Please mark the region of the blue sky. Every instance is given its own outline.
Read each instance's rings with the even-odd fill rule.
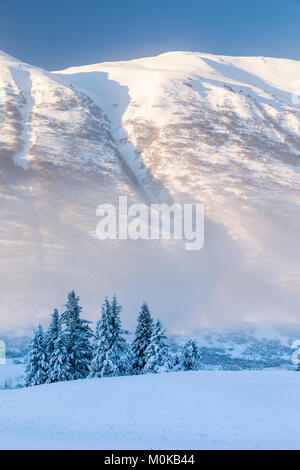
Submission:
[[[293,58],[300,60],[300,0],[179,0],[0,0],[0,49],[24,61],[50,69],[57,69],[71,66],[110,60],[122,60],[153,55],[172,50],[184,50],[233,55],[258,55]]]

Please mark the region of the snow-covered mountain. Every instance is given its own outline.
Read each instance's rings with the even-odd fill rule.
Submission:
[[[19,324],[25,315],[41,319],[50,305],[57,303],[67,288],[78,288],[92,314],[100,301],[95,292],[106,294],[109,288],[119,292],[130,310],[146,297],[173,331],[189,330],[198,325],[239,320],[298,321],[300,262],[299,236],[300,230],[300,106],[293,97],[295,83],[300,77],[300,62],[283,59],[255,57],[229,57],[187,52],[173,52],[150,58],[77,67],[53,73],[20,62],[4,54],[0,54],[0,174],[1,265],[0,280],[5,289],[1,307],[1,322],[6,326]],[[204,203],[206,212],[205,248],[199,253],[188,253],[179,248],[172,251],[152,242],[104,244],[95,239],[96,209],[101,202],[116,201],[119,194],[130,196],[131,201],[156,202],[171,201]],[[135,315],[130,311],[127,315],[129,323]]]

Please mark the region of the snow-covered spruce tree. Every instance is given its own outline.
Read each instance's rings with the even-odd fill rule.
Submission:
[[[102,305],[102,314],[101,318],[97,323],[94,345],[93,357],[90,369],[90,377],[107,377],[125,375],[130,374],[130,361],[128,345],[123,337],[124,331],[121,327],[120,313],[121,308],[118,304],[115,295],[111,304],[106,297],[103,307]]]
[[[53,345],[54,347],[49,359],[49,366],[47,383],[49,383],[72,380],[73,379],[72,370],[72,364],[70,356],[67,351],[65,343],[65,337],[62,332],[61,325],[60,321],[57,326],[57,335]]]
[[[46,351],[45,338],[42,326],[40,324],[38,328],[34,333],[33,337],[30,343],[29,348],[26,359],[25,380],[25,384],[28,388],[28,386],[39,385],[45,383],[47,379],[48,365],[47,356]]]
[[[143,373],[158,373],[165,372],[170,370],[172,366],[172,358],[170,354],[170,349],[167,341],[166,330],[162,326],[160,319],[155,323],[151,337],[150,343],[147,348],[145,352],[146,363],[143,370]]]
[[[71,291],[68,296],[65,312],[61,314],[61,323],[65,346],[71,365],[70,372],[70,376],[73,380],[86,378],[89,373],[89,369],[92,356],[92,349],[90,341],[92,334],[92,332],[89,326],[89,321],[80,318],[80,314],[83,308],[79,304],[80,298],[76,296],[74,291]]]
[[[54,350],[54,346],[59,334],[60,326],[58,310],[56,309],[55,308],[52,314],[52,319],[49,327],[48,330],[45,335],[45,339],[46,351],[48,359],[49,360]]]
[[[191,339],[187,341],[182,350],[182,366],[183,370],[198,370],[200,365],[200,354],[199,349],[197,345],[194,340]]]
[[[123,336],[129,333],[123,329],[122,330],[120,315],[122,308],[118,303],[116,295],[115,294],[111,303],[111,309],[112,321],[114,336],[114,342],[115,356],[117,360],[119,373],[118,375],[130,375],[132,371],[132,362],[131,349],[127,342]]]
[[[137,321],[137,325],[134,339],[132,345],[133,367],[133,373],[137,375],[142,373],[146,363],[146,358],[145,354],[146,350],[150,343],[153,330],[153,319],[147,304],[143,303],[140,310]]]
[[[181,357],[180,353],[174,353],[176,354],[172,355],[172,370],[178,372],[176,371],[181,371],[182,369]]]

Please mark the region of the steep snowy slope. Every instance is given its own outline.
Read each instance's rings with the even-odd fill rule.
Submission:
[[[109,289],[119,292],[131,312],[145,298],[151,302],[169,326],[178,331],[220,321],[272,319],[298,322],[300,263],[299,235],[300,229],[300,184],[299,175],[300,141],[300,107],[292,98],[294,82],[300,78],[300,62],[285,59],[224,57],[198,53],[172,52],[155,57],[124,62],[105,63],[73,68],[51,73],[22,63],[4,54],[0,53],[0,193],[3,203],[0,208],[2,265],[0,277],[5,293],[0,313],[8,324],[13,324],[33,310],[35,317],[44,318],[44,312],[61,299],[66,289],[76,287],[85,298],[90,318],[94,318],[100,300],[95,293],[107,294]],[[206,213],[205,249],[198,253],[189,254],[179,249],[171,251],[152,243],[101,243],[95,239],[96,208],[101,202],[116,201],[120,194],[128,194],[133,201],[162,202],[168,200],[183,202],[204,202]],[[132,321],[135,314],[128,313],[127,321]],[[12,297],[16,284],[18,293]]]
[[[176,201],[201,201],[205,203],[207,217],[224,226],[232,238],[242,244],[244,252],[248,254],[247,263],[254,263],[254,270],[261,261],[267,277],[276,271],[277,283],[298,283],[300,274],[300,254],[297,241],[300,229],[299,221],[300,187],[300,105],[293,103],[294,83],[300,75],[300,62],[290,60],[255,57],[247,58],[215,56],[207,54],[173,52],[150,58],[118,63],[106,63],[68,69],[62,72],[69,80],[103,99],[105,93],[97,79],[97,74],[108,73],[109,78],[128,88],[130,103],[122,117],[122,126],[127,132],[129,139],[141,156],[144,164],[157,179],[163,183]],[[108,104],[106,110],[110,112]]]
[[[1,242],[4,247],[23,250],[25,242],[31,244],[33,251],[43,243],[58,245],[67,241],[71,233],[59,226],[62,219],[71,226],[83,224],[89,233],[94,232],[94,224],[87,227],[86,212],[94,212],[100,202],[111,199],[111,194],[126,194],[136,200],[141,192],[136,179],[117,149],[111,134],[109,123],[102,110],[93,103],[89,97],[60,83],[59,79],[47,72],[21,63],[1,53],[0,57],[1,121],[0,148],[1,156],[0,162],[1,170],[0,193],[4,203],[1,207],[2,231]],[[16,232],[16,224],[22,232],[22,240],[15,240],[21,234]],[[61,238],[57,236],[61,228],[64,230]],[[74,220],[75,214],[79,221]],[[50,221],[54,216],[56,221]]]
[[[0,250],[1,264],[0,277],[4,293],[1,308],[1,327],[20,325],[25,316],[38,315],[43,318],[42,310],[44,305],[46,309],[51,297],[55,298],[58,285],[68,290],[73,282],[78,288],[91,271],[99,280],[99,270],[108,263],[102,260],[99,243],[95,238],[96,219],[96,209],[99,203],[116,201],[118,194],[126,195],[133,201],[145,200],[146,193],[120,153],[112,135],[109,121],[101,109],[86,95],[70,86],[64,85],[58,77],[38,68],[20,62],[2,53],[0,57],[0,228]]]
[[[1,102],[1,153],[2,159],[12,156],[15,163],[25,169],[34,168],[40,169],[44,163],[71,168],[74,172],[80,168],[86,172],[99,169],[103,175],[112,172],[126,181],[126,172],[123,167],[124,163],[114,146],[114,142],[110,134],[110,127],[106,117],[101,109],[96,106],[87,96],[75,90],[71,87],[64,86],[56,76],[38,68],[21,63],[2,53],[0,57]]]

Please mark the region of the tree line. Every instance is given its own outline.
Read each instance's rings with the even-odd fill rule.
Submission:
[[[154,321],[147,303],[142,304],[137,320],[137,324],[133,341],[129,343],[126,339],[128,332],[122,328],[120,314],[122,308],[118,303],[116,296],[110,301],[106,298],[102,307],[101,318],[97,321],[95,331],[90,326],[91,322],[81,318],[82,308],[79,304],[80,298],[76,296],[73,290],[68,295],[64,311],[60,316],[57,309],[54,310],[49,327],[45,332],[40,324],[35,331],[29,345],[26,359],[25,382],[26,386],[97,377],[108,377],[154,373],[183,370],[197,370],[200,366],[200,359],[199,348],[193,340],[189,340],[182,348],[180,354],[173,355],[164,329],[160,320]]]

